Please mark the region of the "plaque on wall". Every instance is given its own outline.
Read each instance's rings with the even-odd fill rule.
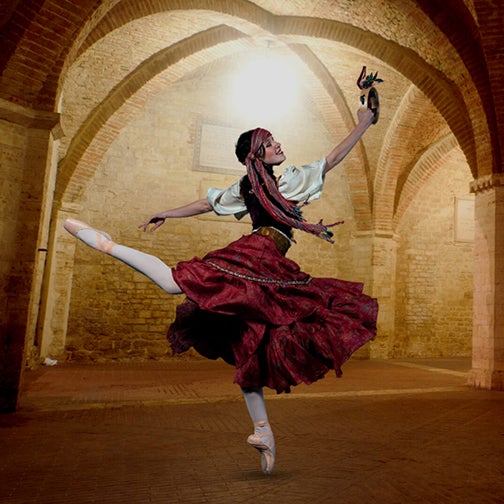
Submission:
[[[455,197],[455,210],[454,214],[455,224],[454,226],[455,242],[470,242],[474,241],[475,224],[474,209],[474,197],[469,196],[465,197]]]
[[[238,161],[235,154],[235,147],[237,139],[242,132],[240,129],[225,125],[216,123],[212,123],[206,120],[200,120],[197,126],[193,167],[193,171],[200,171],[216,173],[239,175],[243,175],[244,171],[243,167]]]

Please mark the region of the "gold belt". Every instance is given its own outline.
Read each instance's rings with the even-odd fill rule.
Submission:
[[[284,256],[290,247],[291,243],[289,239],[276,229],[272,227],[261,227],[254,232],[264,236],[268,236],[272,238],[278,250],[279,250]]]

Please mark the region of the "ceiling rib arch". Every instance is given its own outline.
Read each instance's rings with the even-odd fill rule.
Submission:
[[[398,227],[403,216],[416,195],[425,184],[428,178],[430,177],[442,166],[453,151],[460,148],[454,136],[449,134],[427,149],[419,158],[410,172],[400,194],[393,218],[394,228]]]
[[[368,158],[362,142],[359,142],[352,151],[352,156],[358,156],[359,162],[345,164],[354,207],[356,224],[360,230],[369,229],[372,222],[371,214],[372,202],[372,185]],[[308,47],[302,44],[289,44],[290,48],[294,51],[312,72],[317,80],[327,93],[338,112],[343,121],[344,126],[347,131],[351,131],[355,126],[354,112],[350,110],[341,90],[335,79],[325,66]],[[335,129],[334,120],[334,114],[330,111],[320,110],[321,114],[326,118],[326,122],[330,131]]]
[[[474,131],[470,115],[459,87],[441,72],[424,60],[414,51],[361,28],[334,20],[315,18],[304,18],[292,16],[277,16],[247,2],[229,2],[218,0],[210,4],[203,0],[191,0],[186,2],[146,1],[136,2],[128,0],[113,7],[89,35],[83,44],[81,50],[86,50],[94,43],[111,31],[136,18],[168,10],[210,9],[232,15],[237,15],[280,38],[284,36],[293,39],[300,37],[323,38],[345,44],[378,58],[403,75],[420,89],[435,105],[454,133],[464,153],[473,174],[476,178],[478,165],[492,164],[492,151],[491,142],[481,142],[476,148],[475,137],[492,139],[490,130]]]
[[[389,126],[380,153],[374,180],[374,190],[375,198],[373,204],[373,213],[375,225],[378,229],[392,231],[392,219],[394,212],[394,202],[397,198],[398,183],[401,176],[401,171],[410,155],[409,149],[411,137],[414,133],[409,125],[415,123],[412,116],[416,103],[424,99],[422,94],[415,86],[411,85],[403,97]]]
[[[68,11],[68,19],[61,16],[64,11],[57,0],[38,0],[30,3],[33,23],[23,28],[14,20],[17,9],[4,27],[6,50],[0,60],[2,97],[24,106],[33,106],[45,110],[55,110],[58,92],[65,77],[65,70],[76,53],[72,45],[77,39],[83,50],[116,27],[138,17],[176,9],[182,11],[198,10],[225,14],[236,20],[235,28],[248,22],[279,36],[289,36],[283,27],[290,26],[295,34],[307,31],[307,23],[312,26],[313,38],[334,40],[335,25],[340,35],[345,33],[342,28],[358,33],[360,28],[334,20],[273,14],[247,0],[112,0],[102,3],[97,0],[84,0]],[[493,91],[502,80],[497,66],[493,64],[494,74],[491,81],[485,63],[499,47],[481,43],[480,33],[497,34],[487,39],[497,40],[502,26],[501,5],[491,19],[485,2],[475,2],[472,11],[456,0],[441,3],[433,0],[404,2],[403,14],[416,10],[427,17],[435,41],[436,33],[444,35],[444,68],[454,81],[445,78],[435,62],[436,68],[424,61],[423,57],[400,43],[399,38],[395,43],[387,37],[360,30],[354,46],[378,57],[407,77],[433,101],[454,132],[470,166],[474,177],[502,170],[500,140],[495,126],[504,108],[497,105],[502,94]],[[58,36],[59,44],[38,44],[37,61],[44,66],[38,66],[36,76],[31,66],[26,64],[26,55],[33,46],[29,31],[45,26],[44,20],[49,17],[65,23],[66,32],[59,28],[53,30]],[[447,66],[450,60],[446,50],[452,47],[455,65]],[[278,12],[299,12],[286,5],[286,9],[279,8]],[[20,11],[28,4],[21,3]],[[342,10],[340,19],[346,19]]]
[[[112,142],[132,116],[138,112],[150,98],[165,89],[168,84],[178,79],[190,69],[224,55],[221,48],[226,47],[230,53],[241,50],[245,47],[235,42],[245,38],[242,33],[226,26],[219,26],[197,34],[153,55],[112,89],[108,96],[92,111],[74,136],[64,159],[60,162],[55,192],[55,200],[60,203],[65,199],[68,202],[74,201],[92,177],[99,162]],[[167,69],[170,75],[166,75]]]
[[[180,10],[187,11],[196,10],[213,11],[246,20],[255,25],[264,27],[268,32],[271,19],[275,16],[254,4],[244,0],[235,0],[231,2],[226,0],[178,0],[174,1],[164,0],[123,0],[110,9],[89,33],[82,43],[77,52],[77,57],[110,32],[136,19],[163,12]]]
[[[383,61],[408,79],[429,98],[444,118],[456,136],[474,175],[477,172],[478,161],[475,140],[475,134],[470,117],[461,92],[457,85],[438,70],[424,60],[411,49],[400,46],[394,42],[357,27],[329,20],[311,19],[296,19],[284,17],[280,21],[281,27],[275,31],[275,35],[288,34],[290,38],[297,35],[302,36],[316,37],[322,34],[325,38],[346,44]],[[491,160],[491,148],[483,152]],[[488,130],[485,135],[489,138]]]

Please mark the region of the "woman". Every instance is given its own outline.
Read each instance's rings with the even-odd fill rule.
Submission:
[[[193,347],[204,356],[213,359],[220,357],[236,367],[235,382],[241,387],[254,427],[254,433],[248,437],[248,443],[260,452],[263,472],[271,475],[275,461],[275,444],[263,397],[263,387],[267,386],[279,392],[288,392],[292,385],[315,382],[333,368],[340,377],[341,366],[356,350],[374,337],[376,332],[377,301],[362,293],[362,284],[327,278],[312,278],[284,256],[293,241],[292,229],[296,228],[331,241],[330,225],[306,223],[298,205],[320,197],[325,175],[344,159],[371,124],[377,123],[378,98],[357,112],[358,123],[352,132],[323,159],[298,169],[290,165],[277,181],[272,169],[286,159],[280,144],[265,130],[258,128],[241,135],[236,146],[236,156],[247,168],[247,175],[228,189],[209,189],[207,197],[182,207],[158,213],[139,226],[145,231],[158,229],[167,219],[193,216],[214,210],[217,214],[235,214],[238,218],[249,212],[253,226],[252,233],[204,257],[182,262],[172,269],[154,256],[114,243],[108,235],[72,219],[66,220],[65,229],[88,245],[119,259],[145,275],[170,294],[184,294],[188,297],[177,309],[176,319],[170,328],[168,336],[173,352],[179,353]]]

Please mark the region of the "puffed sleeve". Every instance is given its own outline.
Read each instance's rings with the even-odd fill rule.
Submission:
[[[291,165],[287,167],[283,174],[279,177],[278,186],[281,193],[287,200],[301,202],[307,199],[312,200],[320,198],[322,191],[324,181],[323,172],[326,165],[326,159],[323,158],[308,165],[304,165],[299,168]]]
[[[207,192],[207,200],[212,207],[215,213],[219,215],[234,215],[238,220],[248,213],[243,199],[240,193],[240,181],[238,181],[226,189],[209,188]]]

